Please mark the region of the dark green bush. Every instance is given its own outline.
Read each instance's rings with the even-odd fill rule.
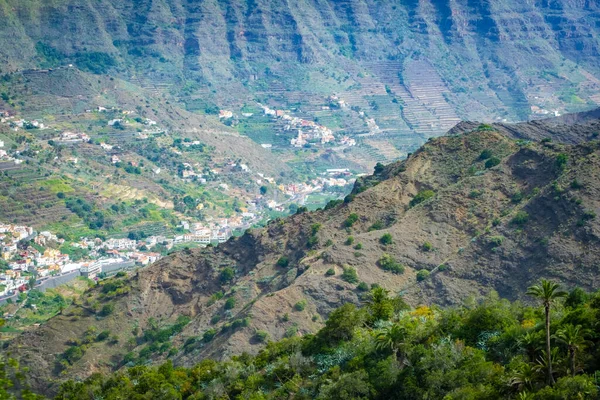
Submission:
[[[488,169],[492,168],[500,164],[501,162],[501,160],[497,157],[492,157],[488,159],[485,164],[485,168]]]
[[[382,236],[380,239],[380,243],[384,245],[389,245],[393,243],[393,238],[391,234],[389,233],[387,233],[383,235]]]

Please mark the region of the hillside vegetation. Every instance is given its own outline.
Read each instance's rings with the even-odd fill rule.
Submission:
[[[576,145],[561,144],[548,138],[538,141],[514,139],[485,124],[465,133],[432,139],[404,162],[376,167],[376,174],[360,181],[345,201],[331,202],[325,209],[310,213],[300,208],[291,218],[274,220],[265,229],[254,229],[217,247],[184,251],[162,260],[130,278],[116,278],[103,282],[39,329],[16,338],[7,348],[32,370],[34,388],[44,391],[56,391],[55,379],[84,378],[97,371],[112,371],[132,362],[141,364],[171,359],[175,365],[190,366],[207,357],[225,359],[245,351],[254,354],[264,347],[262,336],[275,340],[318,332],[327,316],[343,303],[360,304],[366,290],[376,284],[402,296],[411,306],[461,304],[469,297],[479,298],[495,289],[504,299],[522,299],[528,287],[541,276],[560,281],[569,290],[579,285],[589,291],[598,287],[596,269],[600,261],[599,247],[598,202],[599,143],[594,138],[596,120],[572,127],[582,133]],[[103,330],[112,333],[114,343],[89,339]]]
[[[598,399],[599,335],[597,321],[600,310],[600,295],[587,293],[577,287],[567,294],[556,288],[550,298],[550,335],[553,384],[548,384],[545,346],[546,328],[543,308],[499,299],[494,292],[479,302],[471,301],[462,306],[443,309],[425,306],[411,309],[399,298],[392,298],[384,289],[376,288],[362,296],[362,308],[347,304],[332,312],[322,329],[313,334],[271,342],[267,332],[260,330],[254,332],[253,340],[267,344],[256,356],[243,354],[222,362],[206,359],[191,367],[175,367],[171,360],[155,368],[131,361],[123,370],[113,375],[94,374],[83,382],[69,381],[62,385],[56,398],[66,400],[101,398],[108,400],[128,398],[197,399],[279,399],[292,397],[298,399],[511,399]],[[110,340],[99,333],[92,341]],[[188,340],[183,349],[193,346],[195,340]],[[214,339],[204,334],[204,344]],[[543,281],[539,287],[553,284]]]

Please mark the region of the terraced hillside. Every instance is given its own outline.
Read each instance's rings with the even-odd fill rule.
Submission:
[[[260,99],[281,105],[321,106],[332,93],[342,96],[348,103],[372,115],[383,131],[401,135],[416,133],[427,136],[442,134],[459,119],[516,121],[547,112],[579,111],[599,104],[600,72],[598,65],[600,10],[597,2],[578,0],[520,2],[500,0],[479,2],[470,0],[448,1],[313,1],[289,2],[258,0],[239,1],[189,2],[178,0],[98,1],[82,3],[74,0],[53,2],[1,0],[0,16],[5,22],[0,29],[0,60],[5,71],[72,64],[96,73],[113,73],[156,94],[176,92],[190,107],[210,105],[233,106]],[[363,128],[347,118],[346,130],[358,132]]]
[[[520,137],[480,123],[463,132],[430,140],[407,160],[377,168],[375,175],[362,179],[344,202],[332,202],[323,210],[272,221],[266,228],[252,230],[217,247],[187,251],[168,257],[131,277],[104,282],[47,324],[16,339],[7,349],[28,365],[38,390],[53,392],[55,379],[84,377],[94,372],[169,358],[177,364],[190,365],[205,357],[225,358],[243,351],[256,352],[263,345],[254,339],[256,331],[264,331],[276,339],[315,332],[331,310],[347,302],[360,303],[361,291],[375,284],[402,295],[411,305],[461,303],[470,296],[478,297],[494,289],[505,298],[518,299],[524,297],[525,288],[540,277],[550,277],[570,288],[578,285],[590,290],[598,287],[600,189],[597,178],[600,170],[600,147],[597,137],[598,120],[589,116],[580,118],[581,125],[562,125],[558,130],[573,132],[566,144],[547,130],[547,138],[536,140],[541,124],[510,126]],[[107,329],[114,336],[109,343],[85,339]]]

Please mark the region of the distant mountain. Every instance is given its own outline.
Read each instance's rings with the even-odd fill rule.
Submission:
[[[476,120],[497,118],[517,121],[546,112],[584,110],[599,103],[600,6],[596,2],[580,0],[498,1],[377,1],[373,0],[284,2],[263,0],[199,2],[175,0],[98,1],[88,2],[69,0],[58,2],[4,0],[0,2],[0,63],[4,72],[72,63],[90,72],[116,74],[132,82],[159,90],[175,90],[192,109],[207,104],[241,104],[254,98],[301,106],[308,111],[323,104],[326,97],[338,93],[351,105],[370,111],[383,129],[394,133],[412,130],[425,135],[442,134],[460,119]],[[351,120],[343,120],[343,124],[353,128]],[[399,106],[388,105],[396,97]]]
[[[462,132],[432,139],[404,161],[385,166],[378,164],[374,175],[363,178],[344,202],[332,202],[323,210],[311,213],[300,211],[290,218],[274,220],[264,229],[250,231],[215,248],[185,251],[164,259],[129,278],[117,278],[104,282],[84,296],[82,300],[39,328],[15,339],[7,349],[29,367],[37,390],[53,392],[55,379],[86,377],[95,371],[116,369],[130,362],[170,358],[177,364],[190,365],[205,357],[223,358],[246,351],[255,352],[263,345],[254,339],[256,330],[267,332],[274,339],[317,331],[330,311],[346,302],[359,303],[361,291],[375,283],[403,296],[409,304],[453,304],[496,290],[503,298],[522,299],[527,287],[540,277],[550,277],[568,287],[597,288],[600,259],[600,185],[600,149],[598,119],[578,117],[582,124],[560,126],[563,135],[552,136],[551,122],[510,125],[462,124]],[[87,340],[102,331],[108,331],[112,341]]]

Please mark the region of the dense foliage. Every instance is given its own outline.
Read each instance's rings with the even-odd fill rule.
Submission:
[[[83,382],[68,381],[61,386],[58,399],[155,399],[269,399],[273,398],[368,399],[595,399],[599,397],[595,371],[599,370],[600,334],[600,292],[591,295],[577,288],[564,295],[554,284],[543,282],[528,291],[541,307],[512,303],[493,294],[479,302],[467,301],[464,306],[445,309],[423,306],[410,310],[400,298],[391,298],[387,291],[378,286],[365,295],[362,309],[348,303],[332,313],[323,328],[315,335],[297,336],[270,343],[256,357],[245,354],[223,362],[207,359],[192,368],[175,368],[170,361],[157,367],[139,365],[110,376],[96,374]],[[548,368],[545,346],[547,320],[549,324],[552,368]],[[267,341],[268,334],[257,331],[255,336]],[[551,383],[547,383],[547,371],[552,371]],[[550,315],[545,315],[546,305]]]

